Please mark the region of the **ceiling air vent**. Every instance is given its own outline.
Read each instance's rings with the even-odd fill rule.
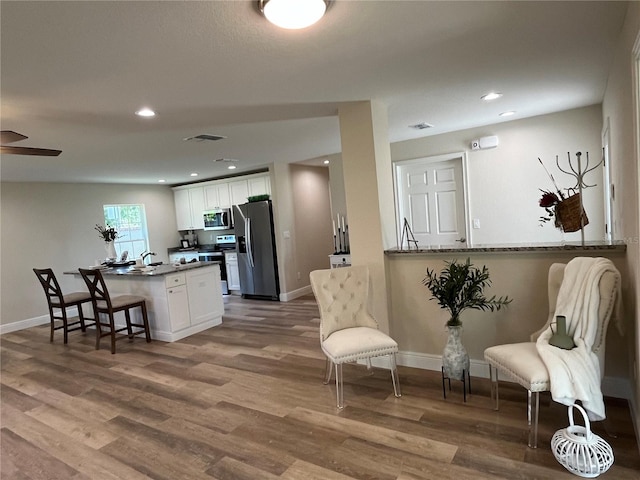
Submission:
[[[423,122],[413,125],[408,126],[411,128],[412,128],[420,130],[426,129],[433,128],[433,125],[425,122]]]
[[[215,141],[228,138],[226,136],[207,134],[201,134],[195,136],[187,137],[182,140],[187,141],[195,141],[199,142],[204,141]]]
[[[219,158],[212,161],[217,162],[237,162],[240,160],[235,159],[225,158]]]

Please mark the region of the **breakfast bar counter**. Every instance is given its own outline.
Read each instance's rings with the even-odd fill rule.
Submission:
[[[617,253],[626,253],[626,244],[621,241],[610,242],[600,241],[589,241],[587,242],[535,243],[476,245],[468,246],[464,244],[448,245],[433,245],[424,247],[403,249],[397,248],[385,250],[385,256],[404,256],[409,255],[416,256],[440,254],[453,254],[506,253],[510,254],[523,253],[538,253],[542,254],[555,253],[583,254],[590,255]]]
[[[161,265],[141,271],[128,266],[100,269],[108,287],[110,295],[130,294],[143,296],[146,301],[152,338],[159,340],[172,342],[221,324],[224,311],[219,264],[212,262],[195,262],[179,265]],[[63,272],[77,277],[78,287],[86,288],[78,270]]]

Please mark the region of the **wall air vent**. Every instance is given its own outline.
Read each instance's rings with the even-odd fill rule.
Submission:
[[[425,122],[423,122],[413,125],[408,126],[411,128],[412,128],[420,130],[426,129],[433,128],[433,125]]]
[[[194,136],[188,137],[187,137],[182,140],[187,141],[194,141],[198,142],[205,141],[215,141],[228,138],[225,136],[216,135],[208,134],[202,134]]]

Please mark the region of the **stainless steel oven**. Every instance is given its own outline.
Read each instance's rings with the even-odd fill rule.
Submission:
[[[199,261],[204,262],[214,262],[218,264],[220,269],[221,276],[222,292],[225,295],[229,293],[228,289],[226,269],[225,262],[224,251],[199,251]]]

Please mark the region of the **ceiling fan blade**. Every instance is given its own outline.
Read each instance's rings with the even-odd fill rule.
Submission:
[[[8,130],[0,131],[0,143],[5,144],[9,143],[13,143],[22,140],[27,139],[28,137],[13,131]]]
[[[8,146],[0,146],[0,153],[5,154],[26,155],[49,156],[57,156],[61,154],[61,150],[39,148]]]

